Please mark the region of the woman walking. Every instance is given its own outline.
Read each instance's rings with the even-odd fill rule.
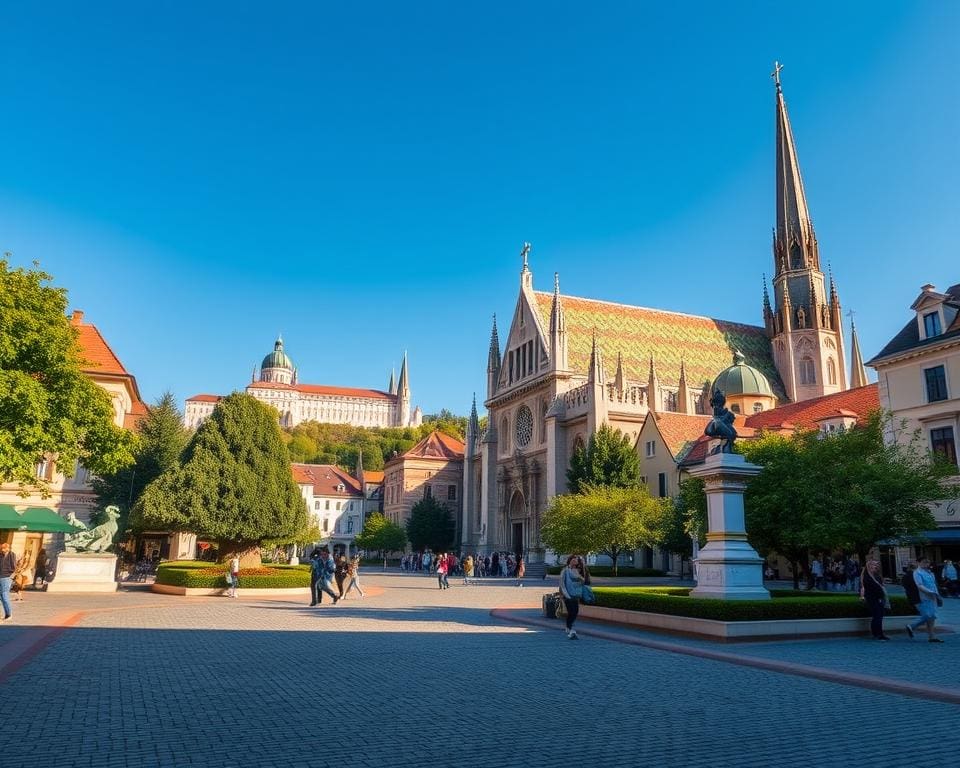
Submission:
[[[239,583],[239,579],[240,561],[238,556],[234,556],[230,561],[229,572],[230,582],[228,594],[228,597],[233,598],[237,598],[237,591]]]
[[[437,561],[437,566],[436,570],[438,578],[438,583],[441,590],[449,588],[449,584],[447,580],[447,574],[449,566],[447,555],[442,553]]]
[[[349,571],[349,567],[346,556],[341,554],[338,558],[336,563],[334,576],[339,594],[339,598],[343,599],[345,595],[344,584],[347,578]]]
[[[359,571],[360,561],[359,555],[355,555],[349,563],[347,576],[348,582],[346,590],[344,594],[344,599],[354,588],[358,591],[362,600],[364,596],[360,583]]]
[[[871,615],[871,632],[874,639],[885,641],[891,639],[883,633],[883,619],[884,611],[888,603],[888,596],[882,580],[880,564],[877,560],[869,560],[864,569],[861,576],[860,598],[865,601]]]
[[[559,585],[566,609],[566,629],[568,638],[574,640],[578,639],[574,625],[578,615],[583,586],[590,583],[590,579],[586,564],[580,555],[573,554],[568,557],[566,565],[560,576]]]

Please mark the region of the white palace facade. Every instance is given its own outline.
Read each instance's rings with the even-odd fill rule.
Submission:
[[[367,389],[299,383],[296,368],[289,356],[285,353],[282,338],[277,338],[273,351],[263,359],[259,372],[255,369],[250,383],[245,389],[246,393],[272,406],[278,411],[280,424],[287,428],[308,421],[343,424],[362,427],[416,427],[422,423],[422,410],[418,407],[411,409],[408,362],[404,354],[399,380],[391,373],[389,385],[386,391]],[[185,400],[184,424],[193,430],[209,416],[221,398],[219,395],[199,394]]]

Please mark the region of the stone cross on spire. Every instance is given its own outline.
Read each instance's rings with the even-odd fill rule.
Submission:
[[[523,271],[528,271],[528,256],[530,252],[531,248],[531,244],[528,242],[524,242],[521,252],[521,254],[523,261]]]

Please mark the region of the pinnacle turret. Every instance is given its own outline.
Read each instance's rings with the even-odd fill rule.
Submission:
[[[869,383],[863,361],[853,316],[851,311],[851,362],[850,387],[855,388],[865,386]]]

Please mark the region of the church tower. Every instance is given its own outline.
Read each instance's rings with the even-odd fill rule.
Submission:
[[[397,383],[397,414],[398,426],[406,427],[411,425],[410,415],[411,399],[409,384],[409,377],[407,357],[407,352],[404,353],[399,379]]]
[[[773,282],[773,304],[771,308],[764,279],[764,321],[772,342],[773,357],[790,401],[797,402],[848,389],[840,304],[832,275],[828,285],[821,269],[818,243],[808,208],[793,136],[780,82],[780,65],[776,63],[773,75],[776,87],[776,227],[773,234],[774,273]]]

